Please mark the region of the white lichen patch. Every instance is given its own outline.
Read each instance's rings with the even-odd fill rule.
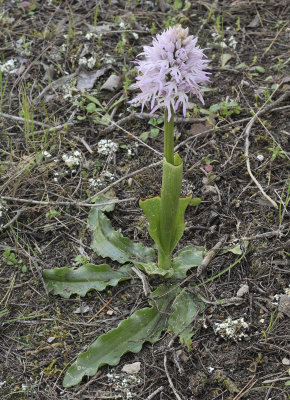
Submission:
[[[91,178],[88,180],[90,185],[92,189],[96,189],[100,188],[103,184],[103,183],[102,179],[98,178]]]
[[[0,198],[0,219],[3,215],[8,209],[6,202]]]
[[[234,49],[235,49],[238,43],[234,36],[232,35],[228,38],[221,34],[216,32],[213,32],[211,35],[214,41],[219,47],[224,48],[230,47]],[[225,30],[229,31],[231,28],[229,27]]]
[[[0,63],[0,70],[3,74],[7,73],[12,74],[16,74],[17,70],[16,66],[17,62],[17,60],[15,59],[11,59],[3,63]]]
[[[96,63],[96,57],[94,56],[90,56],[92,57],[81,57],[79,60],[79,65],[82,66],[87,67],[89,69],[93,69]]]
[[[122,374],[107,373],[107,377],[109,381],[112,385],[112,387],[117,393],[116,392],[115,398],[119,398],[129,400],[127,399],[132,399],[134,398],[134,394],[132,391],[132,385],[140,384],[142,380],[138,377],[134,375],[127,375],[125,376]],[[118,392],[121,392],[120,395]]]
[[[66,165],[70,168],[71,168],[76,165],[79,165],[81,160],[81,154],[78,150],[74,151],[72,155],[64,154],[63,154],[62,158]]]
[[[111,140],[109,139],[101,139],[98,143],[98,153],[104,155],[109,155],[109,154],[117,152],[119,145]]]
[[[91,41],[93,39],[99,39],[97,38],[102,37],[102,34],[97,34],[93,32],[88,32],[85,36],[86,40]]]
[[[77,98],[79,94],[78,88],[77,90],[76,86],[76,79],[73,79],[68,82],[64,84],[63,84],[61,88],[64,94],[63,99],[72,98],[76,101]]]
[[[249,327],[248,323],[244,321],[244,318],[241,318],[234,320],[230,317],[224,321],[220,323],[214,323],[214,332],[223,338],[226,339],[240,340],[248,336],[245,332]]]
[[[288,287],[289,288],[284,288],[284,291],[286,295],[290,296],[290,283]]]
[[[104,171],[99,177],[91,178],[88,179],[89,184],[92,189],[100,189],[105,185],[103,184],[108,184],[105,182],[110,182],[114,180],[115,178],[114,174],[113,174],[108,171]]]
[[[276,306],[278,306],[280,299],[280,297],[284,294],[280,293],[282,294],[275,294],[272,299],[272,304]],[[290,296],[290,284],[289,286],[283,289],[285,294],[289,296]]]
[[[230,36],[229,41],[228,39],[229,46],[233,48],[234,49],[235,49],[238,43],[234,37],[235,36]]]
[[[45,151],[42,152],[42,155],[47,158],[51,158],[52,157],[50,153],[45,150]]]
[[[116,61],[110,54],[106,53],[105,52],[104,59],[105,64],[114,64]]]

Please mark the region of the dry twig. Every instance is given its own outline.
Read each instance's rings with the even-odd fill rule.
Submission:
[[[217,253],[222,247],[227,240],[228,239],[228,235],[224,235],[221,240],[210,250],[207,253],[201,264],[198,266],[197,271],[197,275],[198,277],[202,275],[209,264],[215,256]]]
[[[260,115],[268,112],[278,104],[290,97],[290,91],[287,91],[274,102],[266,107],[267,102],[269,102],[275,93],[283,83],[282,82],[272,94],[264,105],[260,109],[257,113],[255,113],[247,125],[245,131],[245,150],[246,164],[248,172],[251,178],[258,188],[262,194],[270,203],[274,208],[278,209],[277,203],[267,195],[262,187],[258,181],[253,174],[251,170],[249,154],[250,141],[249,136],[250,138],[250,132],[253,125]]]
[[[130,121],[134,119],[142,119],[161,118],[165,118],[161,115],[159,115],[147,113],[133,113],[123,118],[115,123],[113,123],[106,128],[101,131],[100,130],[100,134],[106,134],[111,132],[117,129],[121,129],[121,125],[122,126]],[[174,121],[177,123],[193,123],[202,122],[206,121],[206,118],[189,118],[175,117]]]
[[[118,200],[118,199],[113,200],[109,200],[106,202],[100,203],[96,203],[76,202],[78,201],[73,202],[65,201],[41,201],[30,199],[25,199],[7,196],[1,196],[2,199],[9,201],[39,205],[50,206],[52,205],[65,206],[90,207],[92,207],[106,205],[118,203],[128,202],[136,200],[135,198],[131,198]],[[88,201],[93,198],[97,196],[95,195],[91,198],[86,201]]]

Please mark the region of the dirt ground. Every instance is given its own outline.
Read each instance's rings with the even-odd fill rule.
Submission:
[[[28,1],[1,0],[0,5],[0,234],[0,400],[107,399],[277,400],[290,398],[290,273],[289,204],[290,192],[289,169],[289,92],[289,11],[286,0],[162,1],[122,0]],[[109,215],[114,227],[133,240],[152,246],[138,199],[160,194],[161,160],[163,148],[162,113],[151,116],[126,102],[136,94],[130,87],[135,75],[133,61],[155,34],[179,22],[194,35],[210,60],[211,82],[204,91],[204,106],[193,99],[186,118],[179,114],[176,123],[176,147],[184,162],[183,195],[191,193],[202,202],[186,211],[186,231],[177,248],[192,244],[211,249],[219,242],[223,247],[215,255],[202,275],[185,284],[206,282],[198,288],[207,305],[194,326],[196,332],[190,350],[166,333],[155,345],[145,344],[139,354],[126,353],[117,367],[103,366],[95,376],[70,389],[63,389],[62,380],[66,369],[91,342],[147,303],[140,281],[122,282],[118,286],[102,292],[91,291],[85,298],[74,296],[67,300],[47,292],[42,277],[42,269],[67,266],[76,267],[88,260],[97,264],[104,261],[90,249],[91,234],[86,225],[91,197],[112,187],[120,201]],[[123,365],[140,362],[140,371],[133,376],[122,371]],[[230,332],[221,326],[235,320],[240,327]],[[220,303],[234,297],[242,299],[227,306]],[[157,279],[150,277],[150,284],[153,289]],[[119,266],[108,259],[108,263],[115,268]],[[164,365],[165,354],[167,359],[167,374]],[[168,373],[175,390],[169,384]]]

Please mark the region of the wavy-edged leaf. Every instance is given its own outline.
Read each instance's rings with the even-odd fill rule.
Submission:
[[[179,279],[184,279],[186,276],[188,270],[195,266],[199,266],[202,261],[204,253],[204,248],[197,246],[190,245],[178,251],[173,259],[171,269],[164,269],[160,268],[157,264],[152,262],[148,263],[134,262],[135,265],[140,269],[150,275],[158,275],[162,276],[166,278]]]
[[[116,286],[119,282],[130,278],[131,267],[129,265],[125,265],[117,271],[113,270],[109,265],[105,264],[98,265],[90,264],[86,264],[76,269],[66,267],[51,269],[47,269],[42,272],[47,289],[50,290],[56,295],[58,294],[65,298],[69,298],[73,294],[77,294],[84,297],[89,290],[94,289],[98,291],[102,291],[108,286]]]
[[[146,263],[134,262],[135,265],[141,270],[145,272],[149,275],[159,275],[165,277],[171,277],[173,273],[173,269],[172,268],[168,269],[163,269],[159,267],[158,266],[157,264],[152,262],[150,263]]]
[[[191,339],[195,333],[190,326],[191,323],[200,310],[204,309],[204,303],[197,297],[183,290],[176,298],[172,304],[173,312],[170,316],[168,322],[168,330],[179,336],[181,344],[186,344],[189,350],[192,342]]]
[[[172,265],[173,273],[170,277],[176,279],[181,279],[185,278],[188,270],[195,266],[199,266],[203,260],[204,252],[204,248],[198,246],[190,245],[185,247],[176,253],[176,255],[173,260]]]
[[[89,212],[88,223],[89,227],[93,232],[93,241],[91,245],[92,249],[99,255],[103,257],[108,257],[115,261],[122,263],[133,261],[151,262],[155,257],[155,253],[153,249],[145,247],[142,243],[135,243],[128,238],[124,237],[119,230],[115,231],[112,226],[110,221],[102,211],[98,208],[94,208]]]
[[[157,245],[158,249],[162,249],[161,237],[160,230],[160,209],[161,199],[158,195],[157,197],[146,199],[144,201],[140,200],[139,204],[141,208],[145,214],[148,220],[149,224],[148,230],[151,237]]]
[[[115,203],[118,199],[116,197],[115,192],[112,188],[105,193],[100,195],[99,195],[91,201],[95,202],[94,209],[97,210],[104,212],[107,211],[105,212],[113,211],[115,207]]]
[[[113,366],[118,364],[121,356],[128,352],[136,353],[140,351],[144,342],[155,343],[159,338],[162,331],[166,328],[167,315],[173,299],[175,295],[174,291],[164,295],[168,289],[163,286],[151,295],[157,295],[162,297],[155,299],[154,305],[150,308],[145,308],[137,311],[128,318],[120,323],[118,327],[105,334],[101,335],[95,342],[88,347],[87,351],[78,356],[77,360],[69,367],[64,378],[63,385],[66,387],[70,387],[79,383],[84,376],[93,376],[98,370],[102,366],[106,364]]]

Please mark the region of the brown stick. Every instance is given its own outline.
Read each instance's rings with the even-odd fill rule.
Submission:
[[[228,239],[228,235],[224,235],[221,240],[209,251],[207,253],[201,264],[198,266],[197,271],[197,277],[201,276],[204,272],[207,267],[211,261],[222,247],[227,240]]]

